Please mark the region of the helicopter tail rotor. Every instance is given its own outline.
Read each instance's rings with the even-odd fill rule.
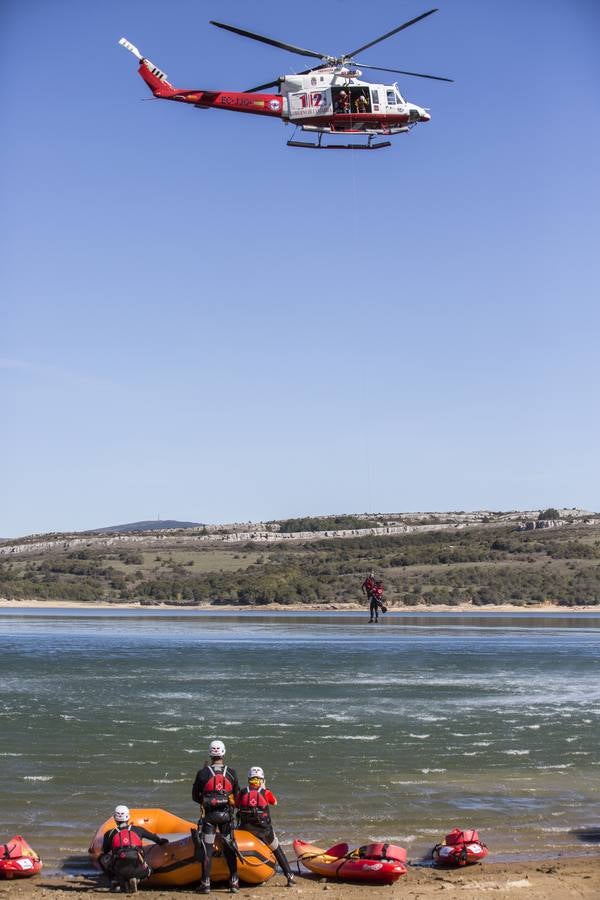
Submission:
[[[123,46],[126,49],[130,52],[141,62],[143,58],[140,52],[136,46],[129,42],[126,38],[122,37],[119,41],[119,45]]]
[[[172,85],[169,83],[167,74],[161,70],[140,53],[139,49],[124,37],[119,40],[119,44],[133,54],[140,63],[139,73],[151,89],[155,94],[165,88],[172,89]]]

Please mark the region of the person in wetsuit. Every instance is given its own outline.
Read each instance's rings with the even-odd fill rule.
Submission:
[[[248,786],[242,789],[236,797],[236,806],[239,812],[240,827],[252,833],[272,849],[278,863],[287,879],[287,887],[292,887],[295,883],[288,859],[274,832],[271,820],[269,807],[277,805],[277,799],[271,791],[266,788],[264,772],[260,766],[252,766],[248,773]]]
[[[103,870],[109,875],[111,892],[125,892],[133,878],[136,882],[151,876],[151,870],[144,858],[143,843],[144,838],[160,845],[169,843],[168,838],[163,838],[141,826],[130,825],[130,809],[124,805],[118,805],[113,813],[115,826],[104,833],[99,863]]]
[[[237,893],[239,889],[239,881],[237,873],[237,850],[233,831],[235,798],[240,790],[237,776],[234,770],[224,764],[225,746],[221,740],[213,740],[209,747],[210,762],[197,772],[192,790],[192,799],[200,804],[201,812],[196,835],[196,843],[198,859],[202,867],[202,877],[198,893],[205,894],[210,893],[210,874],[216,834],[221,834],[223,853],[230,872],[229,885],[230,892]]]

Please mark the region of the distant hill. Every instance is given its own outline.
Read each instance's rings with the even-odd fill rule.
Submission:
[[[175,520],[150,520],[110,526],[95,529],[91,529],[82,533],[93,534],[101,534],[115,532],[144,532],[154,530],[203,527],[203,523],[179,521]]]

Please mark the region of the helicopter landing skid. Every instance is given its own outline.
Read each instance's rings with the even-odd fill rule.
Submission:
[[[298,141],[291,139],[287,141],[287,146],[292,147],[312,149],[327,149],[350,150],[374,150],[392,146],[390,141],[385,141],[377,143],[373,143],[373,139],[374,135],[369,135],[366,143],[338,144],[334,143],[328,144],[322,144],[323,133],[319,133],[316,144],[312,142]]]

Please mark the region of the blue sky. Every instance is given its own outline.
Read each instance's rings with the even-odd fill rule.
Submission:
[[[0,146],[3,189],[0,366],[2,405],[0,536],[85,528],[158,516],[220,523],[341,512],[572,506],[600,509],[598,388],[600,375],[598,285],[600,8],[593,0],[449,0],[437,14],[361,55],[366,62],[454,77],[455,85],[404,78],[399,87],[410,100],[431,108],[432,120],[378,153],[313,153],[285,148],[292,131],[277,122],[153,101],[137,74],[135,59],[116,44],[124,34],[180,87],[239,89],[306,67],[302,58],[214,29],[210,17],[325,52],[344,52],[431,8],[424,2],[305,1],[302,5],[234,0],[105,0],[101,4],[77,0],[6,0],[0,13],[1,97],[7,131]]]

